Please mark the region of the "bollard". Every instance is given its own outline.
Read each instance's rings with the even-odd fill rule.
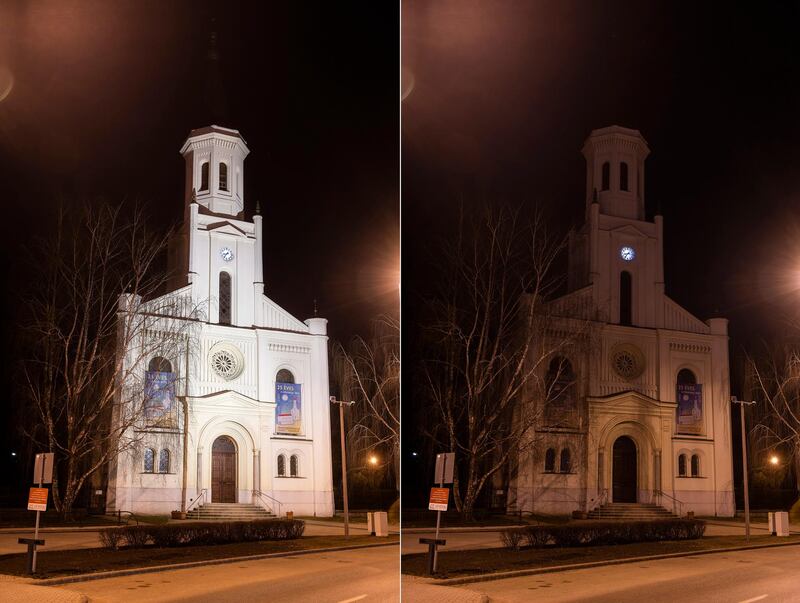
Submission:
[[[34,552],[37,545],[44,545],[46,540],[40,539],[18,538],[18,544],[27,544],[27,550],[26,573],[30,575],[33,574],[33,562]]]
[[[437,548],[437,546],[443,546],[447,543],[445,539],[439,539],[419,538],[419,544],[428,544],[428,550],[427,571],[428,575],[433,575],[433,570],[434,560]]]

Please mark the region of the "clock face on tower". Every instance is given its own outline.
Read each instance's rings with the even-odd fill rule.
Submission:
[[[227,247],[223,247],[219,252],[221,257],[224,261],[229,262],[233,260],[234,259],[234,255],[231,249]]]
[[[620,249],[620,257],[625,261],[632,261],[636,255],[635,250],[629,246],[625,246]]]

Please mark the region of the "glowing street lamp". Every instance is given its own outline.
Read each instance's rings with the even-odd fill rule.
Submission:
[[[769,460],[769,462],[773,465],[778,465],[779,461],[779,457],[775,455],[772,455]]]
[[[373,455],[369,457],[369,463],[373,466],[377,465],[378,463],[378,458],[374,455]]]

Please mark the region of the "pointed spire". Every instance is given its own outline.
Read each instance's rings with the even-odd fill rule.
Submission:
[[[227,108],[220,67],[220,55],[217,44],[217,35],[215,19],[212,17],[209,47],[206,56],[206,64],[207,68],[205,86],[206,115],[205,120],[210,124],[227,125]]]
[[[197,203],[196,196],[196,188],[193,187],[192,190],[191,199],[191,203]]]

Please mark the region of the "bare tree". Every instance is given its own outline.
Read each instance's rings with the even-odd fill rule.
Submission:
[[[348,432],[348,458],[362,459],[375,450],[381,452],[381,465],[388,468],[396,486],[399,491],[400,407],[400,368],[399,345],[400,335],[399,322],[396,318],[386,315],[374,321],[372,335],[367,339],[356,335],[347,346],[339,344],[334,347],[333,371],[342,395],[347,399],[357,401],[350,411],[351,426]]]
[[[436,425],[430,430],[442,449],[456,452],[457,475],[453,490],[456,507],[467,521],[471,519],[476,502],[487,481],[501,469],[507,469],[518,455],[534,445],[534,428],[545,407],[536,401],[543,396],[557,397],[554,380],[546,381],[543,376],[550,360],[575,339],[578,329],[569,334],[554,326],[554,319],[549,314],[547,301],[561,282],[553,267],[566,241],[549,233],[541,214],[525,222],[512,210],[488,210],[474,218],[461,218],[457,236],[441,250],[441,290],[432,303],[432,319],[427,331],[429,352],[421,371],[432,406],[429,418]]]
[[[37,267],[41,271],[40,286],[29,301],[25,333],[30,349],[23,364],[24,383],[31,409],[26,431],[40,449],[55,453],[56,463],[52,490],[54,507],[65,516],[69,515],[82,487],[99,469],[136,444],[144,429],[153,424],[177,429],[177,409],[154,409],[153,405],[164,401],[146,380],[147,363],[154,358],[171,359],[178,364],[186,355],[191,342],[192,317],[198,313],[187,296],[179,293],[160,297],[168,278],[162,264],[170,233],[151,233],[140,210],[127,217],[120,208],[102,204],[59,213],[54,236],[41,247]]]
[[[754,409],[754,424],[750,434],[751,454],[758,462],[751,463],[751,468],[762,466],[767,452],[781,452],[783,467],[791,467],[795,478],[795,483],[800,489],[800,344],[785,342],[781,344],[764,345],[759,355],[749,354],[746,359],[745,388],[757,403]],[[779,481],[777,471],[772,471],[773,481]]]

